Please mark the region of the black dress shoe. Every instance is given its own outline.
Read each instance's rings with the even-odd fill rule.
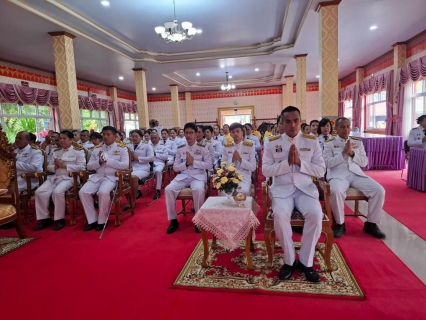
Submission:
[[[45,219],[39,220],[38,226],[34,228],[33,231],[39,231],[47,228],[53,225],[53,222],[51,218],[49,218]]]
[[[279,279],[282,280],[287,280],[291,278],[292,274],[292,273],[297,267],[297,261],[295,261],[293,265],[284,264],[281,268],[279,272]]]
[[[64,227],[66,223],[65,224],[65,219],[62,219],[58,220],[54,228],[54,231],[57,231],[63,229],[61,228],[65,228]]]
[[[85,231],[89,231],[95,229],[97,226],[97,222],[93,222],[93,223],[86,225],[83,230]]]
[[[312,268],[314,267],[307,267],[304,265],[299,261],[298,265],[298,269],[303,273],[304,273],[306,278],[308,281],[316,283],[321,281],[320,278],[319,274]]]
[[[167,229],[166,233],[168,234],[172,234],[173,233],[179,228],[179,224],[177,219],[172,219],[174,220],[171,220],[170,224]]]
[[[341,238],[346,232],[346,228],[345,223],[341,224],[336,224],[333,229],[333,233],[335,238]]]
[[[160,198],[161,196],[161,191],[157,190],[155,195],[153,197],[154,200],[156,200]]]
[[[199,226],[195,226],[195,233],[201,233],[201,230],[197,227]]]
[[[106,224],[97,224],[97,226],[95,228],[96,231],[102,231],[105,225]]]
[[[376,223],[366,222],[365,221],[363,231],[371,235],[376,238],[380,239],[384,239],[386,236],[379,228]]]
[[[142,192],[139,190],[138,189],[136,199],[138,199],[142,197]]]
[[[292,226],[292,230],[296,233],[301,234],[303,234],[303,227],[299,226]]]

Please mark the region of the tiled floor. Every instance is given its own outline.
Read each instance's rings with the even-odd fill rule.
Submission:
[[[382,212],[382,221],[380,227],[382,231],[386,234],[386,239],[383,240],[386,245],[411,269],[424,284],[426,284],[426,241],[422,239],[390,215],[383,211]],[[367,203],[361,200],[360,205],[360,212],[367,212]],[[354,202],[352,201],[345,203],[353,210],[354,208]]]

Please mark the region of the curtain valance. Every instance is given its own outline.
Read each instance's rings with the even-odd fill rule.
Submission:
[[[418,81],[421,77],[426,77],[426,56],[424,56],[420,58],[409,63],[401,68],[400,69],[398,74],[398,78],[399,78],[397,83],[402,83],[400,84],[404,85],[410,80],[414,81],[414,82]]]
[[[120,102],[119,100],[118,105],[120,111],[121,109],[123,113],[137,113],[137,104],[133,101],[130,103],[124,102]]]
[[[80,96],[78,96],[79,108],[81,109],[94,110],[99,111],[114,112],[114,101],[105,99],[88,97]]]
[[[44,106],[49,105],[53,107],[59,107],[58,94],[56,91],[27,87],[11,84],[0,83],[0,100],[4,102],[11,103],[18,103],[38,105]]]
[[[365,95],[390,89],[390,85],[392,81],[393,75],[393,70],[390,71],[382,74],[375,77],[371,77],[371,78],[358,85],[358,92],[359,96]]]
[[[340,91],[339,94],[339,101],[341,102],[347,100],[352,100],[355,96],[355,86],[350,86],[352,87],[347,87]]]

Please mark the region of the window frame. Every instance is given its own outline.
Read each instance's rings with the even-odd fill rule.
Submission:
[[[376,92],[372,93],[365,96],[365,109],[364,107],[365,115],[364,132],[368,133],[379,133],[384,134],[386,130],[386,127],[383,128],[369,127],[368,124],[371,117],[374,118],[375,120],[376,116],[376,110],[373,106],[383,103],[387,104],[386,103],[386,94],[387,94],[386,90]],[[373,112],[372,116],[370,117],[369,114],[370,108],[373,108]],[[379,101],[374,98],[378,93],[380,97]],[[382,99],[382,94],[384,94],[384,99]],[[385,127],[386,125],[386,121],[384,121],[385,123]]]
[[[109,113],[107,111],[99,110],[80,109],[80,124],[81,130],[84,130],[84,121],[87,120],[91,120],[96,121],[98,127],[97,129],[93,128],[86,129],[90,131],[92,129],[96,132],[101,132],[104,125],[100,125],[100,121],[105,121],[105,125],[109,125],[110,121]],[[89,112],[89,117],[87,117],[83,116],[83,112]],[[105,116],[106,117],[101,117],[101,112],[103,112]],[[98,116],[94,115],[94,113],[98,113]]]
[[[126,133],[126,137],[129,137],[129,134],[133,129],[129,129],[127,125],[126,127],[126,123],[134,123],[133,127],[135,129],[139,129],[139,125],[138,114],[136,113],[124,113],[123,111],[123,120],[124,130]]]
[[[417,117],[416,110],[416,100],[421,97],[423,98],[423,109],[422,114],[426,114],[426,80],[424,79],[419,81],[411,83],[411,97],[412,101],[411,112],[412,112],[411,121],[412,128],[414,128],[418,126],[417,121],[418,115]],[[422,84],[422,92],[418,93],[414,93],[416,87],[419,82],[423,83]]]

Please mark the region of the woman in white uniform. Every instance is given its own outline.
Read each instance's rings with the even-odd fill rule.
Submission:
[[[331,122],[328,118],[323,118],[319,123],[317,131],[318,135],[318,141],[322,151],[324,148],[325,141],[326,141],[332,137],[333,128]]]

